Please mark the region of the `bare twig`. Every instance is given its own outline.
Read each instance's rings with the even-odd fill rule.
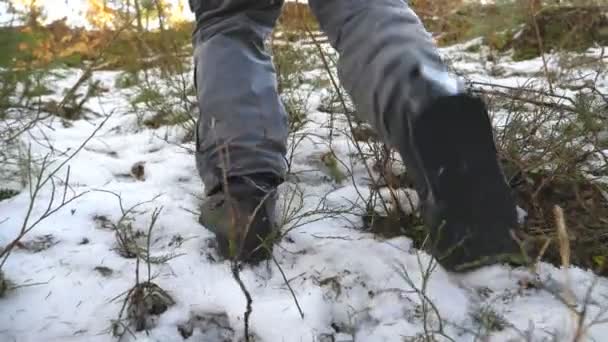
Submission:
[[[240,276],[240,265],[238,261],[233,261],[231,267],[233,277],[238,284],[240,288],[246,299],[246,310],[244,314],[244,338],[246,342],[250,342],[249,323],[250,325],[250,316],[252,312],[252,308],[253,300],[250,294]]]
[[[104,125],[111,116],[107,116],[84,141],[66,158],[55,167],[51,168],[50,154],[47,154],[43,159],[38,172],[34,174],[32,159],[32,153],[28,151],[28,159],[27,163],[28,167],[29,191],[30,199],[28,207],[18,235],[0,253],[0,269],[3,267],[12,251],[23,237],[42,222],[77,199],[88,193],[87,191],[67,197],[69,179],[70,175],[70,170],[69,166],[64,179],[64,185],[61,202],[55,203],[55,192],[56,190],[55,179],[60,171],[79,153]],[[51,185],[51,193],[45,210],[39,218],[35,219],[32,217],[35,205],[43,188],[50,183]]]
[[[276,258],[273,256],[272,258],[275,264],[279,270],[283,279],[285,284],[289,290],[295,303],[299,313],[302,319],[304,319],[304,314],[296,295],[288,281],[284,272],[282,268]]]

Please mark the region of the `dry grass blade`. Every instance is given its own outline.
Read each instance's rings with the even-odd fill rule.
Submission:
[[[280,272],[285,284],[289,290],[291,294],[295,304],[297,308],[301,318],[304,319],[304,313],[301,307],[296,295],[287,278],[282,268],[276,258],[273,255],[273,260]]]
[[[556,223],[557,232],[559,244],[560,253],[562,261],[562,266],[567,270],[570,266],[570,261],[571,255],[570,242],[566,225],[564,215],[563,209],[559,206],[555,205],[554,208],[554,212]]]
[[[88,190],[68,197],[68,193],[72,191],[69,185],[70,181],[70,168],[67,164],[73,160],[76,156],[101,129],[109,119],[110,115],[105,118],[79,146],[62,161],[58,165],[53,167],[50,154],[45,155],[37,173],[34,169],[33,160],[31,151],[28,152],[27,175],[28,176],[29,194],[30,199],[25,216],[18,234],[7,246],[0,251],[0,269],[3,267],[14,248],[19,244],[19,241],[42,222],[62,209],[74,201],[88,193]],[[40,194],[48,183],[51,187],[51,194],[46,205],[46,210],[37,218],[33,218],[34,206],[39,200]],[[59,203],[54,196],[57,189],[55,180],[64,168],[67,168],[66,175],[61,181],[64,185],[61,191],[61,200]]]

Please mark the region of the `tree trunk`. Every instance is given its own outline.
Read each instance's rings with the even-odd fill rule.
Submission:
[[[158,0],[154,0],[154,1],[158,15],[159,29],[160,27],[161,32],[163,32],[165,31],[164,22],[165,19],[164,14],[164,8],[162,3]]]
[[[142,18],[141,7],[139,1],[140,0],[134,0],[134,4],[136,16],[137,24],[138,31],[141,32],[143,31],[143,25]]]
[[[542,0],[530,0],[530,4],[529,2],[531,12],[533,16],[534,15],[536,14],[542,9],[543,5]]]

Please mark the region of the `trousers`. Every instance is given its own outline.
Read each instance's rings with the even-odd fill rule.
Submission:
[[[198,22],[193,36],[195,80],[199,110],[196,139],[196,165],[207,192],[218,187],[224,178],[265,174],[283,178],[286,170],[285,154],[288,135],[287,114],[278,94],[276,77],[271,57],[264,44],[279,16],[284,0],[190,0],[190,6]],[[309,0],[309,5],[331,45],[339,52],[338,75],[341,83],[352,99],[360,119],[369,122],[386,144],[395,146],[409,140],[412,119],[435,98],[462,92],[462,84],[448,74],[430,34],[425,29],[419,18],[403,0]]]

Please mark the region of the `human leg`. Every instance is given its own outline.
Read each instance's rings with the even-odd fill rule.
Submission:
[[[516,206],[497,160],[490,122],[483,102],[464,93],[462,85],[448,73],[431,38],[414,12],[401,0],[309,0],[311,7],[332,44],[340,54],[338,69],[341,82],[352,98],[362,119],[370,122],[386,142],[399,150],[414,181],[422,202],[423,215],[431,233],[432,251],[442,265],[451,270],[463,270],[511,258],[520,250],[510,235],[517,224]]]
[[[216,233],[221,254],[226,257],[245,259],[262,259],[267,251],[260,249],[260,242],[273,232],[274,190],[284,176],[287,133],[287,116],[278,95],[274,70],[271,59],[264,46],[265,39],[269,35],[280,12],[282,1],[270,0],[191,0],[190,4],[197,17],[197,29],[193,38],[194,46],[195,79],[199,106],[199,118],[197,130],[197,140],[196,163],[208,196],[201,209],[200,222]]]

